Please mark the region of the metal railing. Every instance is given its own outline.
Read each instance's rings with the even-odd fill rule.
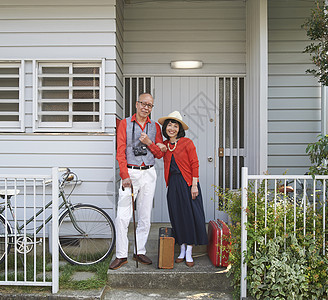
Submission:
[[[270,230],[270,238],[275,238],[278,233],[286,237],[286,234],[298,235],[302,239],[309,233],[315,241],[317,231],[325,232],[326,228],[326,219],[327,185],[328,175],[318,175],[313,177],[310,175],[248,175],[248,167],[242,167],[241,213],[241,278],[240,299],[247,298],[247,264],[245,260],[247,249],[247,231],[246,226],[249,216],[252,216],[252,224],[254,232],[263,234],[264,243],[266,244],[268,237],[267,235]],[[326,245],[325,234],[322,235],[322,252],[324,256],[326,252]],[[256,252],[257,246],[255,241],[251,248]],[[277,218],[279,206],[281,214],[279,220],[275,219]],[[322,220],[318,221],[317,214],[322,214]],[[252,197],[252,203],[250,203],[250,197]],[[260,216],[260,204],[262,212]],[[287,219],[287,209],[289,214]],[[308,219],[311,218],[310,225]]]
[[[57,293],[59,289],[59,268],[58,237],[58,168],[52,168],[52,175],[0,175],[0,261],[0,285],[39,286],[52,286],[52,292]],[[51,205],[47,205],[50,201]]]

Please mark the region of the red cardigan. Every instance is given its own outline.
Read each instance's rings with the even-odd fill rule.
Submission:
[[[189,186],[191,186],[193,177],[199,177],[199,163],[195,147],[192,141],[188,138],[183,137],[178,140],[176,148],[172,152],[168,150],[164,155],[164,173],[165,177],[166,185],[168,185],[169,177],[169,172],[172,155],[173,154],[176,162],[181,172],[183,177]],[[169,142],[167,139],[164,143],[166,147]],[[171,144],[168,146],[172,149],[174,146]]]

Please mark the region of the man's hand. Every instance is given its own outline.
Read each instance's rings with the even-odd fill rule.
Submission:
[[[148,146],[152,144],[152,141],[151,140],[146,133],[142,132],[140,137],[139,140],[144,144]]]
[[[122,188],[124,188],[131,187],[132,183],[131,179],[129,178],[125,178],[127,179],[123,179],[122,182]]]
[[[162,152],[166,152],[167,150],[167,148],[164,144],[160,143],[155,144],[159,147]]]

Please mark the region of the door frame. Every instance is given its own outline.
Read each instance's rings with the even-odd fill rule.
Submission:
[[[250,111],[246,109],[246,104],[248,101],[246,91],[246,74],[154,74],[150,75],[140,74],[125,74],[123,77],[123,113],[125,116],[125,78],[150,78],[152,95],[156,100],[156,94],[154,85],[155,77],[210,77],[214,78],[215,82],[215,92],[214,90],[215,98],[215,139],[214,160],[214,182],[215,186],[219,186],[219,135],[219,104],[218,106],[219,93],[218,84],[219,78],[244,78],[245,82],[244,91],[244,101],[245,105],[244,114],[244,125],[245,129],[244,144],[244,151],[243,155],[245,160],[245,165],[247,162],[247,153],[246,149],[247,145],[247,140],[251,137],[248,137],[246,127],[247,113]],[[226,218],[222,214],[217,208],[214,213],[215,218]],[[218,197],[213,193],[215,198],[214,199],[218,206]],[[130,102],[130,107],[132,107],[131,104]],[[131,89],[130,94],[131,96]]]

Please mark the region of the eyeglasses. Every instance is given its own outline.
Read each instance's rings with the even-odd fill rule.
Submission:
[[[151,109],[155,106],[152,104],[148,104],[141,101],[136,101],[139,103],[140,103],[143,108]]]

